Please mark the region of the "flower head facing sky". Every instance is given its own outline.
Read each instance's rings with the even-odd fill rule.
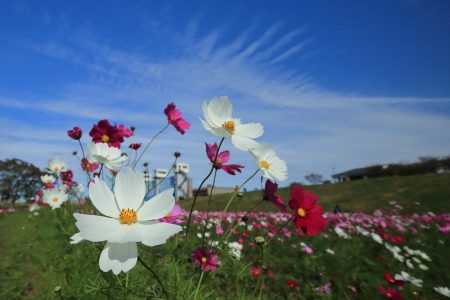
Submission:
[[[258,168],[260,168],[263,173],[263,176],[273,181],[276,180],[283,181],[287,179],[287,166],[285,162],[278,157],[273,149],[267,144],[260,144],[254,148],[249,150],[250,153],[254,158],[257,164]]]
[[[214,97],[208,102],[203,102],[203,111],[205,120],[201,120],[203,127],[214,136],[216,136],[230,139],[233,145],[238,149],[245,151],[258,146],[258,143],[253,139],[260,137],[264,133],[263,126],[259,123],[255,123],[241,124],[240,119],[232,118],[232,102],[225,96],[220,97]]]
[[[164,114],[167,116],[168,122],[168,123],[174,126],[176,130],[182,134],[183,134],[187,131],[186,130],[190,128],[190,123],[186,121],[186,120],[182,118],[182,114],[180,110],[176,108],[175,104],[170,102],[164,110]]]
[[[46,203],[53,209],[59,208],[63,203],[67,201],[67,196],[66,192],[62,189],[59,189],[55,188],[53,189],[48,189],[43,192],[43,201]]]
[[[67,166],[66,162],[58,157],[54,157],[48,161],[48,165],[47,169],[52,173],[59,173],[62,171],[66,170]]]
[[[317,204],[317,196],[309,192],[298,186],[291,187],[290,195],[291,199],[289,203],[289,206],[294,212],[293,218],[295,226],[302,229],[303,232],[307,235],[316,235],[323,231],[327,224],[327,220],[323,216],[323,210],[321,206]]]
[[[215,168],[224,170],[227,173],[231,175],[235,175],[237,171],[238,172],[241,173],[241,169],[245,167],[244,166],[235,164],[225,164],[229,161],[230,157],[230,152],[228,151],[223,151],[217,154],[217,158],[216,156],[217,150],[218,152],[218,147],[217,143],[211,144],[205,143],[206,149],[206,153],[210,161],[214,164]]]
[[[84,239],[94,242],[107,241],[106,245],[100,256],[99,265],[101,270],[105,272],[112,270],[115,275],[121,272],[127,272],[137,264],[137,241],[149,246],[164,244],[168,238],[182,230],[180,226],[172,224],[159,222],[159,219],[165,216],[173,209],[175,202],[173,195],[173,189],[169,189],[157,195],[144,203],[145,185],[143,174],[128,168],[126,172],[119,172],[116,177],[113,193],[104,182],[97,177],[89,186],[89,195],[93,204],[104,216],[75,213],[76,225],[80,232],[72,236],[72,243],[77,243]]]

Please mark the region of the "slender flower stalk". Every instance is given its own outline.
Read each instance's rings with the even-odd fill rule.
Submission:
[[[198,298],[197,297],[202,281],[204,276],[205,271],[203,270],[201,273],[201,275],[199,279],[197,287],[195,291],[194,297],[193,298],[194,300]]]
[[[172,164],[172,166],[169,170],[166,176],[157,184],[151,189],[148,190],[144,197],[145,199],[150,193],[150,192],[154,191],[162,182],[166,180],[174,168],[174,167],[176,164],[178,158],[177,156]],[[147,174],[148,172],[148,166],[147,168]]]
[[[203,227],[202,238],[202,247],[204,247],[205,241],[205,234],[207,226],[209,222],[209,211],[210,211],[212,195],[214,190],[216,178],[217,172],[218,169],[216,168],[214,172],[213,179],[212,187],[211,190],[208,201],[208,206],[206,214],[206,219],[205,223]]]
[[[166,297],[166,299],[169,299],[169,297],[168,293],[166,289],[157,275],[141,258],[139,255],[137,258],[140,263],[149,271],[150,271],[153,276],[161,287]]]
[[[233,194],[232,196],[227,203],[222,213],[221,218],[223,218],[229,207],[236,196],[239,192],[239,191],[240,190],[236,190]],[[257,173],[258,175],[259,170],[258,168],[252,175],[243,182],[243,184],[239,186],[239,189],[240,189],[247,184]]]
[[[197,190],[197,193],[195,194],[193,202],[191,206],[189,215],[188,222],[186,228],[186,238],[188,235],[190,226],[192,219],[192,215],[195,205],[197,199],[199,194],[199,192],[203,185],[206,181],[211,175],[215,168],[215,163],[222,144],[225,138],[222,138],[217,149],[215,156],[214,162],[208,174],[203,180]]]
[[[161,130],[157,132],[147,144],[143,150],[140,154],[139,156],[135,161],[132,167],[134,169],[143,155],[156,138],[166,130],[170,124],[171,123],[169,123],[165,125]]]

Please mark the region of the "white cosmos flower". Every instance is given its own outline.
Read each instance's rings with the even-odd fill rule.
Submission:
[[[249,150],[249,151],[256,161],[258,166],[263,172],[263,176],[273,181],[275,180],[283,181],[287,179],[287,166],[285,162],[279,158],[271,147],[267,144],[260,144],[255,148]]]
[[[237,242],[230,242],[228,245],[230,254],[235,258],[238,260],[240,260],[241,254],[242,248],[243,250],[243,245]]]
[[[66,162],[58,157],[54,157],[48,161],[48,170],[53,173],[59,173],[66,170],[67,166]]]
[[[54,188],[55,189],[50,189],[44,190],[43,195],[43,201],[48,204],[53,209],[59,208],[66,200],[67,202],[67,195],[64,189],[60,189]]]
[[[409,282],[414,285],[418,287],[422,287],[423,280],[416,278],[412,276],[408,273],[404,271],[403,270],[400,274],[396,274],[395,276],[395,280],[399,280]]]
[[[127,272],[136,265],[138,252],[136,243],[140,242],[148,246],[153,246],[164,244],[168,238],[182,230],[181,226],[158,221],[166,215],[173,209],[175,202],[172,188],[157,195],[148,201],[144,202],[145,190],[145,184],[143,174],[127,168],[127,172],[119,172],[115,179],[114,194],[103,181],[96,177],[89,187],[89,195],[94,206],[105,216],[80,214],[75,213],[76,225],[80,232],[72,236],[72,243],[77,243],[84,240],[95,242],[107,241],[106,245],[100,256],[99,263],[100,269],[105,272],[111,270],[115,274],[122,272]]]
[[[446,287],[434,287],[433,289],[438,293],[448,298],[450,298],[450,289]]]
[[[41,208],[40,207],[37,203],[32,203],[29,208],[29,211],[32,212]]]
[[[205,120],[201,120],[203,127],[213,135],[220,137],[229,138],[235,147],[241,150],[246,151],[257,146],[258,142],[252,140],[259,137],[264,133],[263,126],[259,123],[255,123],[241,124],[240,119],[232,118],[232,104],[226,95],[221,97],[214,97],[208,102],[203,102],[203,111]]]
[[[45,174],[40,177],[40,178],[43,183],[53,183],[57,180],[56,179],[53,175],[47,174]]]
[[[110,147],[107,143],[93,143],[93,142],[88,145],[87,152],[87,158],[89,162],[103,164],[107,168],[112,170],[116,170],[120,168],[124,163],[122,162],[128,158],[124,155],[123,157],[119,148],[114,147]]]

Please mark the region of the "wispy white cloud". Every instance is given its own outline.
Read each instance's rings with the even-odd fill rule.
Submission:
[[[305,48],[314,51],[314,43],[308,39],[306,30],[302,28],[283,34],[283,23],[277,23],[254,39],[256,26],[249,28],[234,40],[225,42],[221,38],[225,29],[213,30],[205,36],[199,36],[194,21],[186,30],[186,38],[172,42],[180,54],[156,59],[141,52],[114,48],[93,37],[80,36],[68,42],[63,41],[33,46],[34,51],[70,63],[84,67],[89,79],[82,82],[69,82],[53,95],[37,95],[27,99],[0,97],[0,105],[9,109],[47,112],[77,120],[86,127],[102,117],[137,125],[140,130],[135,140],[145,142],[164,120],[162,110],[169,100],[176,101],[192,124],[192,129],[182,138],[173,130],[160,140],[146,159],[158,158],[158,163],[170,165],[170,153],[175,150],[185,151],[184,160],[191,163],[192,174],[197,181],[209,166],[203,156],[204,146],[202,142],[213,140],[202,129],[197,119],[201,112],[201,102],[215,95],[229,95],[235,102],[236,115],[247,121],[261,121],[266,127],[265,141],[271,143],[290,166],[290,180],[301,180],[306,171],[313,170],[329,175],[333,166],[338,170],[378,162],[388,162],[414,158],[423,154],[444,155],[450,148],[448,133],[450,119],[447,115],[416,110],[414,105],[450,105],[450,98],[406,97],[388,97],[336,92],[320,85],[297,70],[282,69],[276,64],[296,55]],[[3,156],[15,154],[15,149],[27,147],[24,142],[7,135],[1,139]],[[246,153],[233,151],[233,161],[246,164],[249,173],[254,164]],[[41,147],[37,154],[25,149],[18,151],[27,159],[44,156],[50,147]],[[34,128],[22,128],[18,134],[28,139]],[[219,178],[219,184],[236,184],[236,180]],[[42,138],[38,144],[42,145],[51,141]],[[71,146],[65,146],[59,149],[67,150]],[[53,131],[41,135],[54,135]]]

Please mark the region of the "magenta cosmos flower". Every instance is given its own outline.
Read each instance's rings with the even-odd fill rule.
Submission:
[[[230,154],[229,150],[218,153],[216,159],[216,155],[218,148],[218,147],[217,143],[211,144],[212,145],[205,143],[206,147],[206,153],[210,161],[214,164],[215,168],[224,170],[226,172],[231,175],[235,175],[237,170],[237,172],[241,172],[241,169],[245,167],[244,166],[235,164],[230,164],[226,165],[230,158]]]
[[[196,249],[196,250],[192,252],[192,256],[194,263],[198,265],[202,271],[209,271],[216,270],[219,263],[216,250],[215,250],[211,248],[201,247]]]
[[[291,199],[289,203],[289,207],[294,211],[294,223],[297,228],[301,228],[303,232],[307,235],[316,235],[323,231],[327,224],[327,220],[323,216],[323,210],[321,206],[317,204],[318,197],[311,193],[306,191],[302,188],[297,186],[293,186],[290,193]]]
[[[281,197],[279,195],[275,194],[277,190],[278,186],[278,184],[268,179],[265,184],[264,193],[264,199],[270,201],[276,206],[280,209],[281,212],[286,212],[286,206],[283,201]],[[262,182],[263,178],[261,178]]]
[[[182,211],[183,211],[182,207],[178,204],[175,204],[175,205],[171,211],[165,216],[158,221],[167,223],[176,224],[180,224],[184,222],[180,219]]]
[[[106,143],[112,147],[120,148],[121,143],[124,141],[124,137],[129,137],[133,135],[133,132],[122,125],[116,126],[111,125],[108,120],[105,119],[98,122],[98,124],[94,124],[89,134],[92,138],[92,141],[96,143]]]
[[[82,136],[82,132],[81,128],[77,127],[74,127],[74,128],[68,131],[67,133],[69,137],[75,140],[80,140],[80,139]]]
[[[176,130],[182,134],[184,134],[186,130],[190,128],[190,123],[186,121],[186,120],[182,118],[182,114],[180,110],[176,108],[175,104],[171,103],[169,103],[165,109],[164,112],[168,119],[168,123],[172,125],[176,128]]]

